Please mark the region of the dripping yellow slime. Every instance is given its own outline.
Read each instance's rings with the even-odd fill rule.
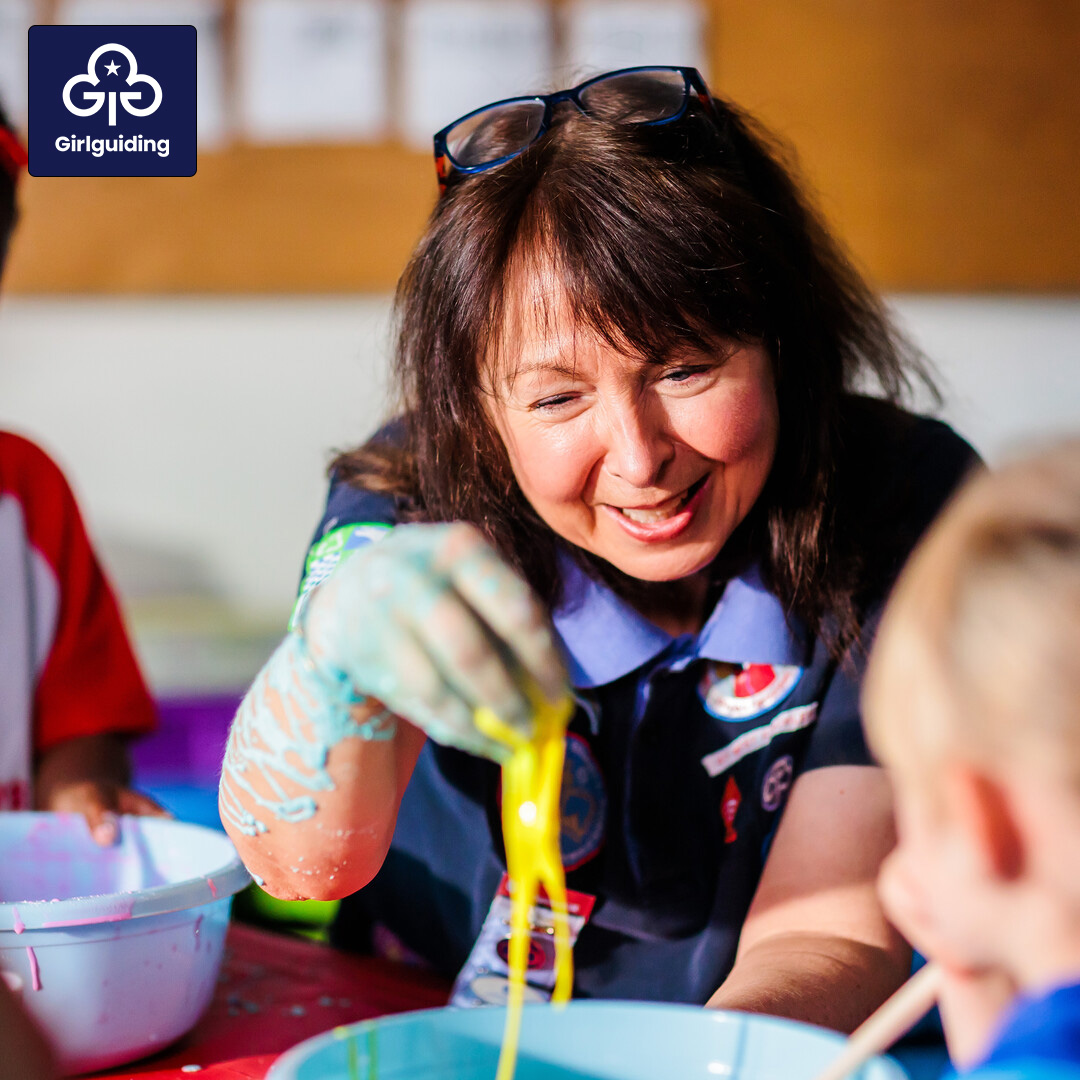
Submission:
[[[535,685],[526,688],[533,708],[534,732],[529,740],[500,721],[492,711],[482,708],[474,713],[478,729],[511,748],[512,755],[502,768],[502,821],[508,873],[511,880],[511,937],[508,956],[509,988],[505,1029],[496,1080],[512,1080],[515,1069],[529,947],[529,915],[542,885],[548,895],[553,915],[556,979],[551,1001],[559,1004],[570,1000],[573,978],[564,872],[560,852],[560,796],[567,726],[573,709],[570,697],[551,705]]]

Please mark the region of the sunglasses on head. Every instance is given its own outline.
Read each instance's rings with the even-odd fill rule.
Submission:
[[[692,92],[710,115],[716,116],[711,96],[702,76],[694,67],[640,66],[611,71],[591,78],[575,87],[548,94],[508,98],[481,107],[457,119],[434,135],[434,151],[441,192],[454,174],[475,174],[498,166],[518,156],[549,129],[555,106],[568,101],[587,117],[610,123],[637,125],[659,125],[677,121],[686,114]]]

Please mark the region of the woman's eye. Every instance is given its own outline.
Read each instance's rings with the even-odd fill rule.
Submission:
[[[696,376],[704,374],[709,369],[703,365],[698,366],[680,367],[665,372],[663,376],[664,381],[678,383],[684,383]]]
[[[572,401],[572,395],[565,395],[557,395],[552,397],[546,398],[534,403],[531,407],[534,411],[555,411],[560,406]]]

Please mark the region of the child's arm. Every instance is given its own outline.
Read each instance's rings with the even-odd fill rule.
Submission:
[[[65,809],[86,813],[102,842],[110,842],[116,830],[102,815],[108,811],[161,812],[144,797],[125,794],[129,778],[125,738],[150,732],[155,726],[155,709],[131,646],[115,596],[91,544],[73,494],[61,470],[39,447],[16,435],[0,431],[0,460],[8,490],[22,507],[27,568],[31,567],[32,643],[35,679],[31,714],[35,803],[40,809]]]
[[[152,798],[130,789],[131,772],[125,737],[113,734],[101,734],[71,738],[59,743],[38,757],[35,782],[35,802],[38,809],[85,814],[95,841],[105,846],[115,843],[119,837],[115,814],[139,814],[165,816],[166,812]]]

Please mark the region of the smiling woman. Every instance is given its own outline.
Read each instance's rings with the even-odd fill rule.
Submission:
[[[561,846],[573,920],[575,995],[713,1003],[853,1027],[907,975],[910,952],[882,915],[873,880],[893,838],[888,787],[865,749],[857,705],[863,650],[884,596],[910,548],[975,456],[946,426],[902,411],[901,390],[924,371],[749,117],[710,95],[693,69],[653,68],[607,75],[572,90],[483,107],[435,137],[442,194],[398,290],[400,416],[364,446],[339,456],[288,637],[250,690],[227,755],[221,798],[245,861],[281,896],[345,897],[335,937],[351,948],[410,951],[453,975],[458,1005],[498,1001],[505,992],[507,893],[497,767],[506,751],[474,724],[478,708],[528,734],[530,679],[554,702],[571,689],[577,704],[566,737]],[[554,980],[544,912],[537,910],[529,980],[534,996],[548,996]],[[321,788],[300,783],[249,735],[317,763]],[[304,821],[287,820],[272,809],[295,794],[311,800]],[[858,397],[852,388],[870,382],[881,397]]]
[[[519,490],[544,523],[560,538],[606,562],[626,576],[646,582],[683,582],[704,575],[763,489],[775,453],[778,420],[771,362],[762,345],[716,344],[710,351],[685,349],[670,360],[652,361],[627,355],[594,338],[574,343],[572,331],[552,337],[525,323],[513,340],[521,356],[537,356],[561,346],[571,360],[541,360],[518,370],[487,398],[489,414],[505,447]],[[676,613],[690,619],[687,630],[699,630],[703,612],[683,609]]]

